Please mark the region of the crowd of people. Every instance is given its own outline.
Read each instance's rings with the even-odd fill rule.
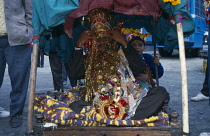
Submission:
[[[146,48],[144,39],[143,39],[138,36],[134,36],[128,40],[121,34],[119,30],[115,29],[111,25],[110,15],[108,11],[104,9],[95,9],[90,11],[88,15],[90,23],[90,29],[82,32],[76,44],[77,45],[73,45],[72,39],[66,34],[62,25],[54,27],[50,33],[41,35],[40,42],[40,53],[43,58],[43,53],[49,56],[49,60],[53,78],[54,91],[64,92],[63,83],[68,76],[72,87],[77,86],[77,80],[69,78],[68,72],[69,60],[62,61],[62,56],[59,56],[59,47],[63,46],[76,46],[76,50],[83,52],[83,47],[87,48],[86,57],[84,61],[85,69],[85,81],[84,83],[87,89],[85,100],[94,104],[96,100],[93,98],[97,95],[103,95],[107,94],[114,95],[123,95],[126,91],[130,93],[137,91],[133,95],[136,99],[140,99],[141,94],[138,94],[138,90],[147,89],[147,95],[142,97],[141,102],[136,104],[135,113],[131,118],[134,120],[138,120],[150,117],[158,114],[161,110],[164,101],[170,99],[169,94],[165,88],[156,84],[154,79],[163,77],[164,69],[159,60],[160,60],[158,56],[153,56],[144,52],[145,48]],[[10,122],[11,127],[15,128],[22,125],[22,115],[27,93],[30,74],[31,58],[32,48],[31,44],[33,36],[33,29],[31,21],[32,15],[32,4],[30,0],[11,0],[14,2],[4,0],[0,0],[0,88],[3,82],[5,69],[7,64],[11,82],[12,90],[10,93],[10,111],[5,111],[3,107],[0,107],[0,117],[10,117]],[[209,100],[209,94],[208,81],[209,71],[206,69],[206,75],[201,92],[196,97],[190,98],[193,101]],[[44,61],[40,61],[37,67],[44,67]],[[85,46],[90,40],[92,44]],[[133,91],[125,88],[135,88]],[[120,69],[126,70],[120,73]],[[155,67],[159,70],[156,72]]]

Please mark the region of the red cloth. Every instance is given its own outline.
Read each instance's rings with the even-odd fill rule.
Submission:
[[[70,38],[73,38],[72,31],[73,31],[74,19],[70,17],[65,17],[65,22],[63,23],[64,29],[64,30]]]
[[[71,13],[69,16],[73,18],[77,18],[88,14],[88,10],[89,11],[96,8],[105,8],[116,13],[120,13],[128,15],[137,15],[152,16],[156,19],[162,11],[159,0],[80,0],[79,7],[80,8],[78,8],[72,12]]]
[[[119,13],[127,15],[138,15],[149,16],[153,16],[154,20],[157,20],[158,16],[159,17],[163,10],[161,7],[160,2],[159,0],[80,0],[79,7],[80,8],[75,9],[69,16],[69,17],[74,18],[79,18],[79,17],[87,15],[90,10],[97,8],[105,8],[112,12]],[[68,27],[65,27],[65,30],[67,34],[71,37],[72,37],[72,31],[73,23],[70,23]]]

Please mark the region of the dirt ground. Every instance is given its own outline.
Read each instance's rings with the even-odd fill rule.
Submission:
[[[164,75],[159,81],[161,86],[163,86],[167,89],[170,94],[170,100],[169,105],[171,109],[176,110],[179,114],[179,120],[182,124],[182,104],[181,85],[180,62],[178,52],[174,52],[172,57],[161,57],[161,62],[164,67],[165,71]],[[193,102],[189,100],[189,125],[191,136],[198,136],[202,132],[210,132],[210,107],[208,101],[197,102]],[[199,58],[186,58],[187,67],[187,71],[188,91],[188,97],[190,98],[198,94],[199,91],[201,90],[204,79],[205,74],[202,68],[203,59]],[[53,89],[52,77],[49,65],[48,59],[45,55],[45,61],[44,68],[37,68],[37,81],[36,92],[43,92],[52,91]],[[24,122],[22,126],[18,128],[11,128],[8,123],[10,118],[0,118],[0,136],[24,136],[25,132],[27,132],[27,113],[28,99],[27,99],[23,115]],[[7,71],[6,71],[5,75],[4,82],[0,90],[1,93],[0,98],[0,107],[3,107],[7,110],[9,110],[9,105],[10,101],[9,96],[11,88],[10,84],[10,80]]]

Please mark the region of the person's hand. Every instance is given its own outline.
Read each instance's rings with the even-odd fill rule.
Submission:
[[[111,35],[111,37],[110,38],[114,40],[119,43],[121,43],[126,49],[127,47],[127,40],[123,37],[121,33],[116,31],[110,31]]]
[[[142,74],[144,75],[141,75],[135,78],[142,81],[146,83],[147,82],[149,82],[149,76],[146,74]]]
[[[89,38],[90,40],[92,36],[92,32],[88,30],[85,31],[81,33],[79,38],[78,39],[76,46],[77,48],[81,48],[83,44],[84,45],[87,41]]]
[[[153,56],[154,62],[155,64],[159,65],[159,60],[160,60],[158,56]]]

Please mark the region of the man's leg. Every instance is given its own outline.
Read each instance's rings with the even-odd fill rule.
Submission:
[[[61,57],[58,56],[56,52],[51,52],[53,53],[49,53],[49,60],[52,73],[53,78],[54,90],[61,91],[63,91],[63,86],[62,71],[62,66]]]
[[[16,46],[12,47],[8,46],[5,50],[6,62],[7,60],[8,65],[8,69],[9,75],[11,80],[12,90],[10,94],[11,103],[10,104],[10,109],[11,117],[13,117],[15,115],[22,115],[26,98],[28,87],[29,80],[30,74],[31,61],[31,57],[32,47],[31,47],[28,45],[22,45],[20,46]]]
[[[150,117],[156,115],[161,111],[163,104],[163,103],[167,98],[169,101],[170,97],[169,99],[169,94],[164,87],[159,86],[159,87],[154,88],[148,92],[147,96],[144,97],[137,108],[135,114],[131,119],[136,120],[138,120]]]
[[[62,64],[62,73],[63,83],[65,84],[67,84],[67,75],[66,70],[64,64]],[[64,83],[64,82],[65,82],[66,83]]]
[[[73,79],[70,79],[71,87],[73,87],[77,86],[77,80]]]
[[[38,50],[37,63],[37,67],[40,67],[40,50]]]
[[[9,45],[7,38],[7,36],[3,36],[5,37],[0,37],[0,89],[1,87],[3,82],[4,76],[6,65],[6,61],[4,52],[5,48]],[[0,107],[0,117],[6,117],[10,116],[10,112],[4,110],[4,108]]]
[[[5,37],[0,37],[0,88],[1,88],[3,81],[5,71],[6,65],[6,61],[4,51],[6,47],[7,47],[9,43],[8,44],[7,36],[3,36]]]
[[[68,70],[69,70],[69,65],[70,65],[69,61],[67,62],[64,63],[64,64],[67,76],[68,76],[71,86],[72,87],[78,86],[77,85],[77,80],[76,79],[72,79],[70,78]]]
[[[197,96],[191,98],[190,100],[192,101],[196,101],[196,102],[200,101],[209,100],[209,91],[208,80],[209,74],[208,67],[209,67],[207,62],[207,66],[205,74],[205,79],[203,83],[203,87],[200,92],[200,93],[197,94]]]
[[[44,55],[42,50],[40,50],[41,63],[41,67],[44,67]]]
[[[201,93],[205,96],[209,96],[209,88],[208,84],[209,72],[208,67],[209,67],[207,62],[207,65],[205,75],[205,79],[203,85],[203,89],[202,87]]]

